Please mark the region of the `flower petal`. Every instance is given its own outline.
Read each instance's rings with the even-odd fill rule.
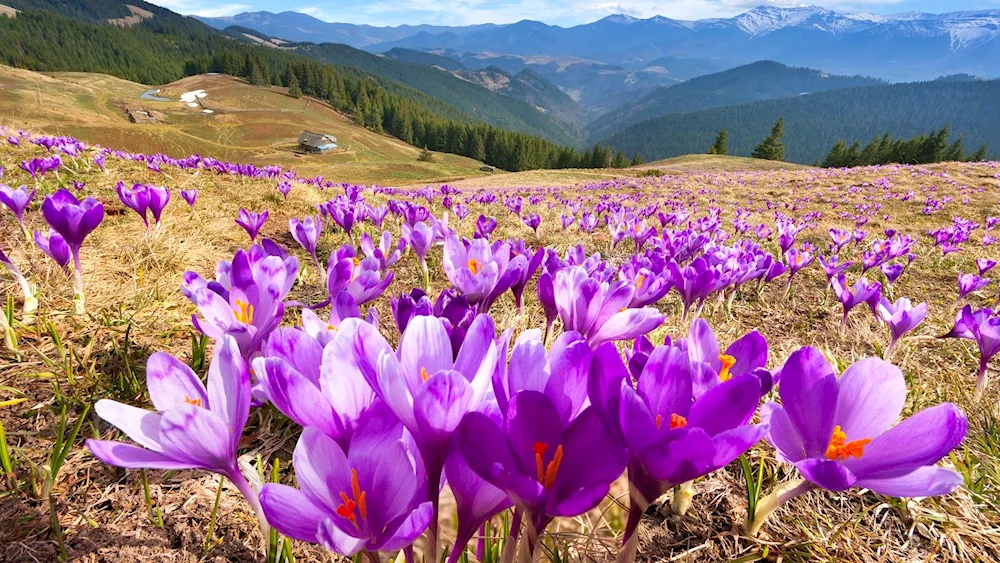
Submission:
[[[965,435],[968,424],[964,414],[955,404],[943,403],[919,412],[879,436],[866,446],[861,459],[850,459],[844,462],[859,478],[880,479],[905,475],[920,467],[935,464],[960,444]]]
[[[276,357],[261,358],[254,359],[254,369],[261,380],[271,403],[294,422],[304,427],[315,427],[331,438],[337,438],[341,431],[334,419],[333,410],[317,386],[296,370],[284,359]]]
[[[711,436],[744,424],[753,416],[759,403],[760,382],[757,377],[750,375],[741,375],[720,384],[709,390],[692,405],[687,419],[688,425],[701,428]]]
[[[157,411],[165,411],[178,405],[194,402],[208,409],[209,399],[204,385],[191,368],[179,360],[164,352],[158,352],[151,355],[147,362],[146,378],[150,399]]]
[[[209,399],[210,410],[221,418],[229,427],[231,433],[236,436],[242,434],[249,415],[251,396],[249,371],[235,339],[225,335],[217,344],[209,370],[207,391]]]
[[[867,358],[856,362],[846,369],[840,378],[836,421],[849,440],[872,439],[882,434],[898,419],[906,400],[906,386],[904,376],[898,368],[889,363],[877,358]]]
[[[434,510],[431,502],[427,501],[419,505],[401,521],[389,537],[380,544],[368,546],[373,551],[394,552],[412,544],[429,526],[434,516]]]
[[[835,424],[836,410],[838,399],[838,384],[834,372],[823,356],[814,348],[807,347],[794,352],[788,359],[781,370],[781,382],[779,392],[782,402],[782,406],[792,424],[803,440],[806,456],[820,456],[825,454]]]
[[[192,464],[175,460],[157,452],[136,446],[119,442],[89,439],[85,442],[87,447],[95,457],[104,463],[121,468],[136,469],[144,468],[149,469],[156,469],[177,470],[194,468]]]
[[[881,479],[858,479],[856,486],[870,489],[879,494],[894,497],[927,497],[948,494],[965,483],[962,475],[953,470],[931,466],[926,466],[917,469],[910,473],[900,476]]]
[[[779,460],[794,463],[804,459],[806,455],[804,443],[782,406],[773,402],[769,402],[761,407],[761,422],[768,426],[767,440],[770,445],[775,448]]]
[[[366,547],[365,541],[350,535],[336,525],[333,519],[327,519],[322,521],[316,535],[319,544],[334,553],[347,557],[352,557]]]
[[[142,409],[114,401],[103,399],[95,403],[95,411],[100,417],[120,430],[135,442],[148,449],[158,452],[163,452],[160,433],[161,414]]]
[[[823,458],[807,458],[795,464],[804,477],[809,481],[825,489],[833,491],[842,491],[852,487],[857,480],[855,474],[841,463]]]
[[[423,369],[429,374],[433,374],[443,370],[450,370],[454,366],[451,343],[446,329],[439,318],[428,316],[418,316],[411,320],[402,336],[399,347],[399,359],[402,372],[408,383],[410,389],[414,390],[421,383],[420,376]]]
[[[165,455],[183,461],[188,461],[206,469],[225,474],[236,467],[236,442],[239,436],[232,433],[226,423],[217,415],[206,409],[184,404],[164,413],[160,422],[160,433]]]
[[[259,496],[260,502],[268,524],[285,536],[302,541],[313,543],[319,543],[317,535],[321,522],[333,516],[317,505],[300,490],[284,485],[266,482],[263,486]]]

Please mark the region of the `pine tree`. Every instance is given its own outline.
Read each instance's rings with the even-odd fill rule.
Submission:
[[[959,162],[964,161],[966,157],[965,152],[964,141],[962,137],[959,137],[953,144],[948,147],[943,156],[943,161],[952,162]]]
[[[264,84],[264,76],[261,67],[257,64],[255,60],[252,60],[249,65],[249,80],[250,84],[257,86]]]
[[[487,157],[487,154],[484,140],[482,135],[477,132],[473,137],[472,145],[470,149],[470,157],[479,161],[485,161]]]
[[[845,142],[842,140],[836,143],[827,155],[825,159],[822,163],[822,167],[829,168],[835,168],[844,167],[845,157],[847,148]]]
[[[421,162],[434,162],[434,156],[432,152],[425,146],[421,151],[418,156],[417,160]]]
[[[631,166],[639,166],[645,163],[645,160],[639,152],[636,152],[633,157],[631,161]]]
[[[289,69],[289,73],[287,81],[288,87],[288,94],[292,97],[297,99],[302,97],[303,94],[300,85],[299,81],[295,73]]]
[[[629,165],[629,160],[623,151],[617,151],[611,163],[611,167],[617,169],[627,168]]]
[[[784,144],[781,140],[783,136],[784,120],[782,116],[774,125],[769,136],[756,147],[751,154],[752,157],[767,160],[780,161],[784,160]]]
[[[969,157],[969,162],[982,162],[987,160],[988,156],[988,145],[984,144],[974,153]]]
[[[722,129],[718,134],[712,146],[708,150],[708,154],[717,155],[728,155],[728,145],[727,147],[728,132],[726,129]]]

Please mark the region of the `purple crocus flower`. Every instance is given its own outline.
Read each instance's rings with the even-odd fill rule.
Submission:
[[[455,498],[458,527],[454,547],[447,563],[457,563],[465,552],[465,548],[469,541],[483,524],[498,513],[512,506],[513,503],[504,491],[492,485],[480,477],[469,467],[458,449],[451,451],[445,465],[445,475],[450,488]],[[492,417],[499,424],[499,413],[491,413]]]
[[[853,308],[862,303],[877,303],[877,299],[881,298],[881,284],[877,282],[870,282],[864,277],[859,278],[852,289],[845,287],[846,281],[845,276],[841,275],[832,280],[832,287],[834,292],[842,303],[843,309],[843,313],[842,322],[840,328],[841,334],[846,328],[848,314]]]
[[[159,228],[162,213],[170,200],[170,192],[168,188],[161,186],[149,186],[149,210],[154,220],[156,228]]]
[[[357,307],[374,300],[384,293],[394,278],[395,273],[390,271],[383,276],[383,271],[378,260],[374,258],[357,259],[352,246],[346,245],[331,253],[327,269],[327,289],[330,302],[336,303],[340,294],[345,293],[349,295]]]
[[[967,418],[955,405],[947,403],[926,409],[893,426],[900,416],[906,401],[906,384],[902,371],[881,359],[867,358],[852,364],[839,378],[818,350],[804,347],[792,354],[782,369],[781,404],[767,403],[762,410],[762,420],[770,424],[767,440],[778,452],[779,459],[795,466],[805,480],[792,487],[786,486],[762,502],[749,532],[755,534],[766,517],[782,503],[817,487],[834,491],[863,487],[890,497],[924,497],[948,494],[964,482],[957,472],[934,465],[960,444],[967,430]]]
[[[99,416],[119,429],[139,445],[90,439],[85,444],[95,457],[105,463],[118,467],[174,470],[187,469],[204,469],[221,475],[230,480],[246,499],[256,514],[266,538],[269,529],[258,499],[258,494],[243,475],[237,461],[239,442],[249,414],[251,400],[249,371],[235,341],[225,336],[219,343],[209,370],[207,388],[186,364],[165,353],[155,353],[148,359],[146,377],[150,399],[156,411],[149,411],[106,399],[96,402],[95,409]]]
[[[522,222],[527,226],[532,229],[535,234],[536,240],[538,236],[538,229],[541,222],[541,218],[538,214],[533,212],[530,212],[522,218]]]
[[[578,332],[586,337],[592,348],[609,341],[630,340],[647,333],[661,325],[665,318],[653,307],[627,309],[636,289],[632,283],[620,281],[610,284],[591,277],[583,267],[575,266],[563,269],[556,273],[554,283],[554,294],[555,302],[565,330]]]
[[[36,193],[34,189],[29,192],[25,186],[21,186],[15,190],[6,185],[0,185],[0,203],[4,204],[16,217],[24,235],[28,238],[28,232],[24,224],[24,212],[30,204]]]
[[[521,278],[521,272],[528,262],[524,256],[516,256],[512,259],[509,245],[503,244],[494,250],[487,239],[475,239],[467,249],[455,234],[445,240],[443,266],[450,282],[473,304],[482,303],[485,311],[496,297],[507,291],[517,281]]]
[[[68,264],[71,258],[70,248],[62,237],[55,231],[50,228],[47,237],[38,231],[34,231],[34,239],[36,246],[51,258],[69,274]]]
[[[444,322],[436,317],[416,316],[411,319],[395,352],[377,330],[359,330],[354,339],[355,356],[362,358],[362,369],[372,386],[412,435],[422,457],[427,475],[427,497],[435,508],[428,542],[433,552],[437,544],[437,509],[443,469],[454,433],[464,415],[483,406],[491,389],[493,376],[497,368],[498,348],[495,341],[496,329],[489,315],[479,315],[470,326],[457,356],[453,355],[451,341]],[[429,555],[429,559],[436,560],[436,555]]]
[[[421,486],[423,479],[418,463],[402,437],[402,429],[397,421],[386,418],[369,425],[365,432],[356,435],[348,450],[315,428],[304,428],[293,455],[293,463],[300,489],[273,483],[264,484],[260,497],[263,511],[272,526],[287,537],[322,545],[331,552],[350,558],[363,550],[375,554],[380,551],[391,552],[407,547],[428,528],[434,515],[434,506],[426,498]]]
[[[885,263],[880,266],[881,271],[886,278],[888,284],[890,285],[894,284],[901,275],[904,269],[903,265],[895,263]]]
[[[287,181],[282,181],[277,183],[277,189],[282,195],[286,201],[288,196],[292,188],[292,184]]]
[[[940,338],[958,338],[971,340],[977,343],[980,354],[980,364],[977,378],[976,397],[980,398],[984,391],[987,383],[988,364],[991,358],[1000,352],[1000,317],[997,317],[992,309],[982,309],[973,311],[971,305],[966,305],[957,315],[955,324],[952,330]]]
[[[244,229],[251,238],[252,242],[256,243],[259,232],[268,219],[269,212],[265,210],[261,213],[247,211],[246,209],[241,208],[239,212],[238,217],[235,222]]]
[[[433,229],[425,223],[421,222],[417,222],[411,226],[405,223],[402,228],[402,239],[406,240],[418,258],[423,282],[423,287],[425,291],[429,289],[429,273],[426,261],[426,256],[434,242],[434,236]]]
[[[990,284],[990,279],[981,277],[973,273],[963,274],[958,274],[958,288],[959,294],[956,300],[956,304],[965,298],[969,294],[982,289]]]
[[[924,303],[914,306],[908,298],[901,298],[894,303],[883,297],[876,308],[877,316],[889,327],[891,334],[891,341],[885,353],[885,359],[890,358],[897,342],[904,334],[916,328],[925,318],[928,312],[928,305]]]
[[[388,231],[383,231],[380,239],[379,246],[375,247],[374,243],[371,237],[366,233],[362,234],[361,245],[362,249],[366,256],[378,260],[383,270],[393,265],[400,260],[407,248],[406,238],[401,237],[395,248],[392,244],[392,234]]]
[[[534,276],[540,267],[545,255],[545,248],[540,248],[532,254],[530,249],[525,245],[523,240],[519,240],[514,242],[511,247],[512,261],[519,256],[526,257],[525,267],[520,269],[520,276],[514,282],[510,289],[515,297],[515,308],[519,315],[522,311],[523,305],[523,294],[526,288],[527,284]]]
[[[834,255],[827,260],[820,256],[819,261],[828,280],[828,287],[832,284],[832,280],[850,268],[853,264],[853,262],[840,263],[838,256]]]
[[[735,340],[722,353],[716,336],[709,323],[703,319],[697,319],[692,325],[687,339],[678,341],[678,347],[686,351],[690,361],[701,370],[699,376],[695,381],[693,391],[696,398],[718,385],[738,376],[750,374],[757,376],[761,384],[760,396],[766,394],[777,381],[771,382],[770,373],[764,370],[768,357],[768,342],[758,331],[752,331]],[[707,371],[701,366],[707,366]]]
[[[987,259],[976,259],[975,263],[979,271],[980,276],[984,275],[996,266],[997,262],[993,260]]]
[[[475,238],[484,238],[488,239],[497,226],[497,222],[495,218],[484,216],[486,215],[480,215],[476,223],[476,227]]]
[[[699,396],[696,391],[703,370],[680,349],[666,346],[657,347],[650,354],[637,382],[633,384],[616,348],[609,342],[596,350],[590,378],[590,397],[604,421],[627,444],[629,455],[630,513],[622,549],[634,552],[636,543],[635,533],[641,516],[651,503],[671,488],[693,480],[727,465],[763,438],[767,430],[766,425],[747,425],[758,407],[760,383],[754,375],[739,375],[726,380]]]
[[[84,314],[85,308],[80,251],[85,238],[99,226],[104,217],[104,205],[90,196],[81,202],[69,190],[61,189],[54,194],[46,198],[41,208],[44,217],[52,229],[58,233],[69,247],[73,258],[75,275],[74,280],[74,292],[75,310],[77,314]]]
[[[467,464],[479,477],[506,492],[526,517],[529,552],[534,553],[540,535],[555,517],[573,517],[591,510],[607,495],[612,482],[620,476],[626,464],[627,456],[621,444],[602,422],[593,407],[587,408],[569,423],[562,419],[552,398],[541,392],[526,390],[513,395],[501,423],[479,412],[470,412],[462,421],[458,431],[458,447]]]
[[[136,184],[131,188],[126,187],[124,183],[119,182],[116,187],[119,198],[122,204],[136,212],[142,219],[148,230],[149,224],[147,215],[149,210],[151,196],[150,191],[148,186],[141,184]]]
[[[314,219],[311,215],[302,220],[295,218],[289,219],[289,230],[294,240],[300,244],[307,253],[309,253],[317,267],[319,274],[321,280],[326,278],[326,272],[318,258],[317,253],[317,248],[320,234],[322,231],[322,218],[318,216]]]
[[[284,311],[284,300],[296,278],[299,266],[297,258],[264,255],[264,248],[255,245],[250,251],[238,250],[231,263],[222,262],[217,269],[217,280],[210,283],[194,272],[185,272],[182,292],[197,307],[201,317],[192,314],[192,322],[196,328],[214,340],[220,340],[224,335],[233,336],[245,359],[252,358],[272,331],[280,324]]]
[[[180,193],[181,196],[194,212],[196,201],[198,197],[198,189],[190,189],[188,190],[181,190]]]

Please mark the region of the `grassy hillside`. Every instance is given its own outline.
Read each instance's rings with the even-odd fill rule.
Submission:
[[[624,105],[598,118],[587,127],[588,135],[595,140],[609,136],[633,124],[657,117],[771,99],[785,98],[834,89],[883,84],[880,80],[864,77],[832,76],[817,70],[790,67],[771,61],[762,61],[725,71],[698,77],[674,86],[658,88],[636,102]]]
[[[175,157],[202,154],[225,160],[290,167],[305,175],[320,175],[339,181],[358,183],[409,183],[443,181],[478,175],[479,162],[450,154],[437,154],[434,163],[417,162],[418,150],[393,138],[370,132],[319,101],[291,98],[280,88],[250,87],[245,81],[227,76],[193,76],[163,87],[160,94],[175,99],[182,92],[203,88],[209,94],[203,103],[217,113],[208,116],[179,102],[140,101],[139,96],[150,87],[104,75],[81,73],[58,73],[46,75],[0,65],[0,81],[5,86],[0,100],[0,121],[8,125],[46,133],[72,135],[86,142],[150,153],[161,152]],[[335,135],[344,150],[335,154],[298,156],[293,151],[298,136],[304,128]],[[122,107],[125,103],[166,113],[166,123],[150,125],[130,124]]]
[[[319,61],[355,69],[389,80],[404,84],[453,106],[468,114],[486,122],[511,130],[540,136],[560,144],[575,144],[579,139],[575,133],[525,102],[508,97],[457,77],[446,71],[429,71],[427,67],[419,64],[397,61],[339,44],[310,44],[297,47],[296,52]]]
[[[876,135],[888,132],[897,137],[910,137],[930,132],[949,123],[953,138],[963,136],[966,147],[976,147],[988,142],[995,157],[1000,152],[1000,80],[975,82],[928,82],[841,89],[784,99],[766,101],[662,117],[638,123],[604,139],[605,143],[628,154],[639,151],[649,160],[707,151],[720,129],[728,129],[729,154],[749,155],[755,146],[768,135],[773,124],[781,117],[785,118],[786,161],[808,164],[823,159],[832,146],[839,140],[868,142]]]

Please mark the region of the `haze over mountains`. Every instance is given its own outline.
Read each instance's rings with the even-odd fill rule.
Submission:
[[[227,18],[202,18],[218,29],[239,24],[294,41],[341,42],[374,52],[384,52],[396,47],[424,50],[448,49],[462,54],[481,53],[535,57],[575,57],[640,71],[661,57],[708,59],[715,62],[717,70],[765,59],[847,75],[864,74],[897,81],[930,80],[944,74],[963,73],[992,77],[1000,76],[1000,9],[933,14],[907,13],[894,15],[844,14],[818,7],[781,8],[761,6],[733,18],[683,21],[660,17],[642,19],[616,14],[593,23],[566,28],[528,20],[512,24],[457,27],[418,26],[378,27],[324,22],[300,13],[247,13]],[[658,64],[669,77],[671,66]]]

